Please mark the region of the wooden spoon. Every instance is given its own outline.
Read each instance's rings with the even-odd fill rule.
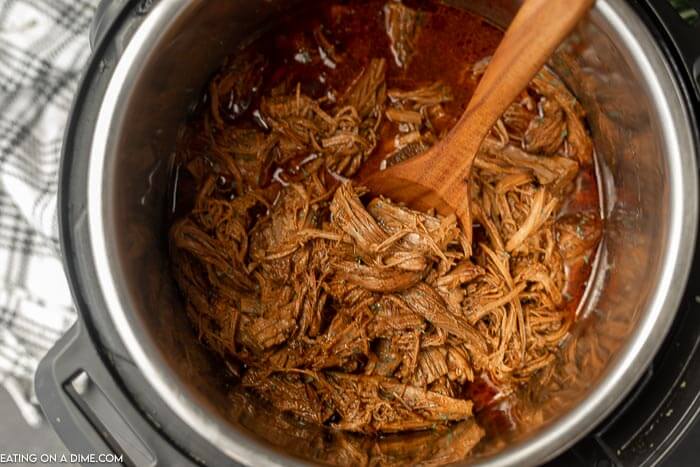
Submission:
[[[407,204],[416,209],[425,210],[434,208],[444,216],[454,212],[471,241],[471,222],[468,181],[474,159],[482,142],[498,119],[542,67],[559,44],[565,39],[591,7],[595,0],[525,0],[506,32],[487,69],[472,97],[466,110],[454,128],[439,142],[423,154],[369,175],[361,181],[373,192]]]

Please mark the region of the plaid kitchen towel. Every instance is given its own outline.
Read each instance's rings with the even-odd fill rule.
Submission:
[[[40,424],[41,419],[33,392],[33,377],[39,360],[76,318],[62,266],[57,234],[57,193],[59,158],[64,127],[80,73],[90,54],[88,31],[97,0],[0,0],[0,383],[10,392],[25,418],[32,425]]]

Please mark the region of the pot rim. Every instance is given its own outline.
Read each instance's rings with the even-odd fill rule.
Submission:
[[[649,92],[662,118],[667,168],[669,176],[669,234],[662,257],[658,283],[651,293],[646,314],[641,318],[634,333],[620,350],[594,389],[565,415],[539,430],[528,439],[476,463],[494,465],[535,465],[547,461],[567,449],[602,421],[622,400],[638,380],[658,350],[674,319],[689,273],[697,233],[698,189],[696,155],[688,110],[672,70],[652,35],[632,9],[621,0],[598,0],[592,14],[603,20],[610,30],[625,43],[631,58],[648,79]],[[105,227],[104,167],[110,147],[115,147],[116,130],[125,117],[124,107],[119,104],[125,102],[143,62],[148,60],[152,51],[148,45],[157,43],[174,23],[191,9],[201,4],[204,0],[173,0],[158,3],[135,31],[118,62],[100,107],[91,145],[87,187],[87,201],[89,236],[99,287],[119,336],[145,378],[172,411],[197,433],[230,457],[242,463],[261,465],[308,465],[303,461],[284,454],[250,434],[234,430],[218,415],[198,405],[188,390],[183,391],[178,376],[170,369],[145,330],[135,325],[139,320],[126,305],[115,279],[115,270]]]

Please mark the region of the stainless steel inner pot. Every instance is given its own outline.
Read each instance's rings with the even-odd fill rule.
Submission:
[[[165,0],[158,2],[127,42],[102,103],[91,148],[88,193],[89,240],[102,293],[117,331],[148,382],[177,416],[229,457],[250,465],[290,465],[314,461],[343,463],[342,447],[334,446],[332,440],[311,442],[316,434],[301,428],[285,433],[274,427],[264,410],[243,413],[227,395],[212,361],[197,343],[168,270],[165,217],[174,142],[180,126],[212,72],[236,46],[271,24],[276,16],[299,2],[279,0]],[[598,0],[595,10],[550,63],[584,104],[598,153],[606,226],[601,255],[580,313],[586,317],[574,332],[589,355],[604,363],[602,372],[591,376],[588,386],[573,388],[569,410],[551,411],[543,424],[497,452],[471,460],[496,465],[535,465],[551,458],[585,435],[621,402],[655,354],[674,317],[689,270],[697,227],[696,160],[687,111],[674,76],[650,32],[624,0]],[[478,12],[497,24],[506,25],[517,9],[517,0],[451,0],[450,4]]]

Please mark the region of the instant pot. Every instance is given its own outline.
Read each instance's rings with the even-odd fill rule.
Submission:
[[[59,191],[60,232],[65,266],[79,315],[78,321],[41,362],[36,378],[36,393],[47,418],[69,449],[75,454],[117,453],[126,465],[299,465],[315,462],[336,463],[342,461],[342,446],[334,445],[333,438],[299,427],[280,430],[264,407],[241,409],[231,398],[221,367],[197,342],[169,273],[166,222],[172,188],[173,149],[179,127],[196,105],[211,74],[236,45],[274,24],[275,19],[303,2],[290,0],[103,0],[91,30],[92,57],[77,93],[64,142]],[[606,228],[602,249],[584,301],[579,337],[588,352],[606,364],[572,399],[569,407],[498,453],[469,461],[494,465],[656,465],[678,444],[700,411],[700,260],[697,250],[700,85],[700,1],[598,0],[592,12],[550,63],[583,103],[596,147]],[[451,0],[445,2],[471,10],[505,26],[518,7],[517,0]]]

